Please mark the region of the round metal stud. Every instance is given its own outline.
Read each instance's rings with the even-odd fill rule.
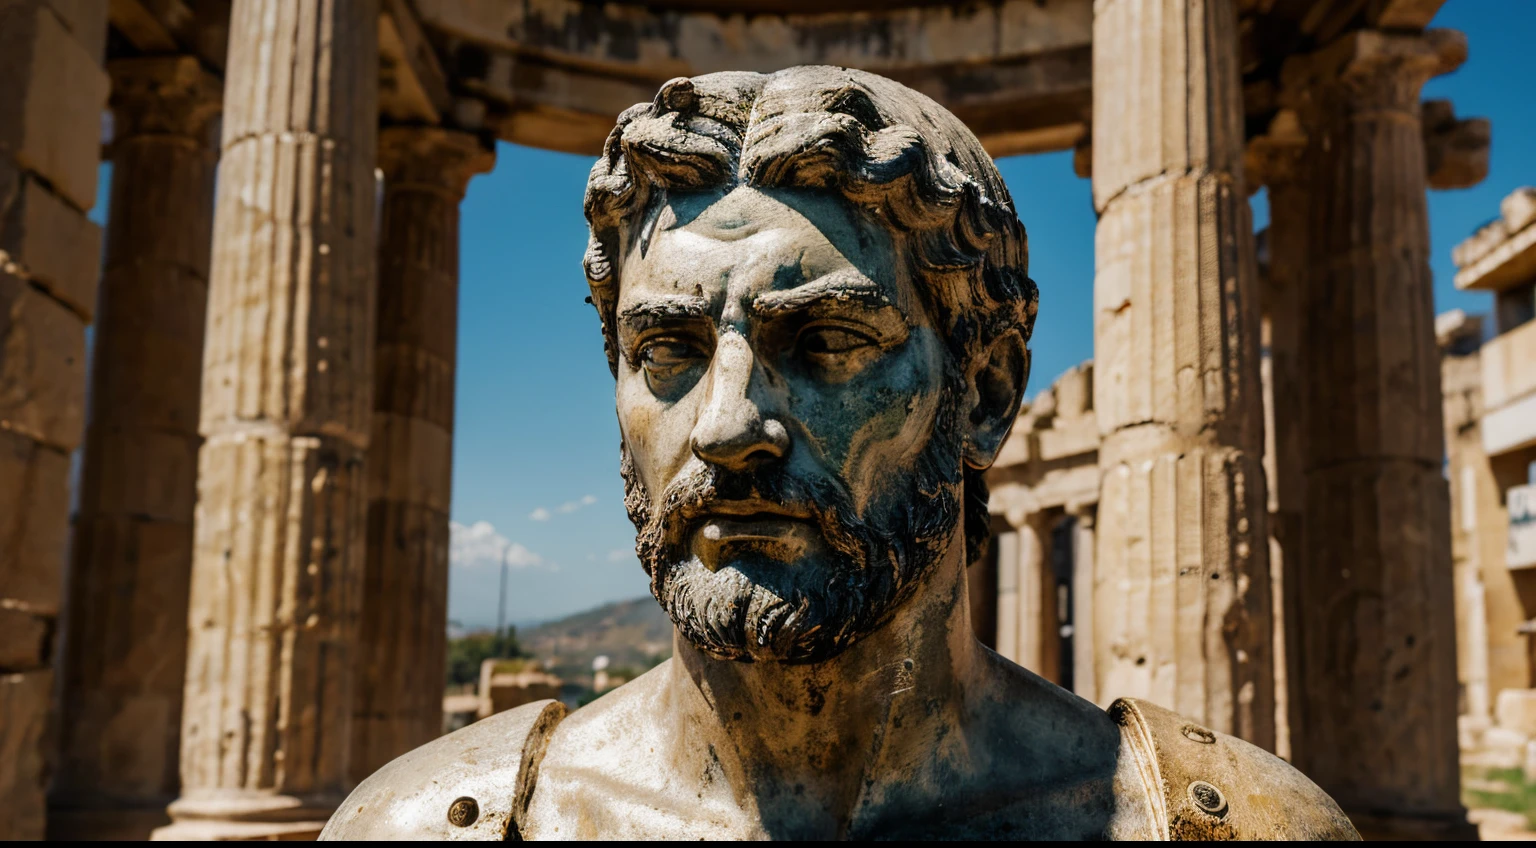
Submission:
[[[471,797],[460,797],[450,804],[447,816],[449,823],[457,827],[469,827],[478,819],[479,811],[477,802]]]
[[[1188,793],[1195,806],[1203,812],[1218,818],[1224,818],[1228,809],[1227,802],[1222,792],[1215,786],[1207,782],[1197,780],[1188,785]]]
[[[1198,743],[1205,744],[1213,744],[1215,741],[1215,734],[1211,731],[1203,727],[1192,724],[1185,724],[1181,730],[1182,734],[1187,738]]]

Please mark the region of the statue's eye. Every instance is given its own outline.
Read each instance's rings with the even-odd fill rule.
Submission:
[[[640,364],[649,372],[665,375],[693,365],[702,360],[703,354],[697,347],[677,338],[666,337],[646,342],[639,350]]]
[[[803,352],[812,356],[827,356],[849,353],[874,344],[873,340],[864,335],[842,327],[812,327],[803,332],[800,337],[800,347]]]

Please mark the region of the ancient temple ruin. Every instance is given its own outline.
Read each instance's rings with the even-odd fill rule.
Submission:
[[[0,0],[0,544],[0,837],[72,836],[297,837],[313,834],[359,777],[439,732],[446,599],[459,201],[500,140],[595,156],[616,115],[674,76],[827,62],[886,74],[943,102],[998,156],[1072,149],[1096,207],[1095,357],[1029,410],[994,478],[997,539],[988,565],[995,645],[1102,703],[1121,694],[1148,698],[1266,747],[1283,747],[1371,835],[1465,833],[1456,777],[1456,645],[1439,358],[1430,293],[1425,191],[1475,183],[1486,171],[1489,125],[1420,99],[1420,85],[1459,66],[1469,47],[1457,32],[1425,30],[1440,0],[1009,0],[959,5],[921,0],[680,0],[646,4],[483,0]],[[1270,190],[1269,271],[1259,275],[1247,197],[1261,185]],[[88,222],[102,156],[114,165],[107,232]],[[1266,339],[1275,413],[1266,429],[1260,336]],[[69,455],[84,447],[72,523]],[[1345,639],[1365,660],[1336,661]],[[85,327],[94,326],[93,363],[85,363]]]

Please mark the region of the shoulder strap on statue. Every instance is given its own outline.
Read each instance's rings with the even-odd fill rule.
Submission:
[[[560,702],[546,699],[496,714],[398,757],[358,785],[324,828],[320,840],[429,840],[494,841],[515,840],[533,792],[536,775],[552,732],[568,711]]]
[[[1358,841],[1360,836],[1337,804],[1315,784],[1284,760],[1247,742],[1197,725],[1170,711],[1143,701],[1121,698],[1109,707],[1110,716],[1120,725],[1134,771],[1146,791],[1154,816],[1164,827],[1169,840],[1301,840]]]

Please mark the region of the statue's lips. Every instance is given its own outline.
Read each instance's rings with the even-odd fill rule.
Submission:
[[[759,513],[745,516],[706,516],[701,522],[699,531],[706,540],[711,542],[744,541],[755,539],[776,540],[803,528],[808,524],[808,520],[767,513]]]
[[[745,542],[757,540],[768,541],[783,541],[792,537],[805,537],[816,530],[810,509],[758,500],[711,502],[696,514],[691,522],[700,539],[707,543]]]

